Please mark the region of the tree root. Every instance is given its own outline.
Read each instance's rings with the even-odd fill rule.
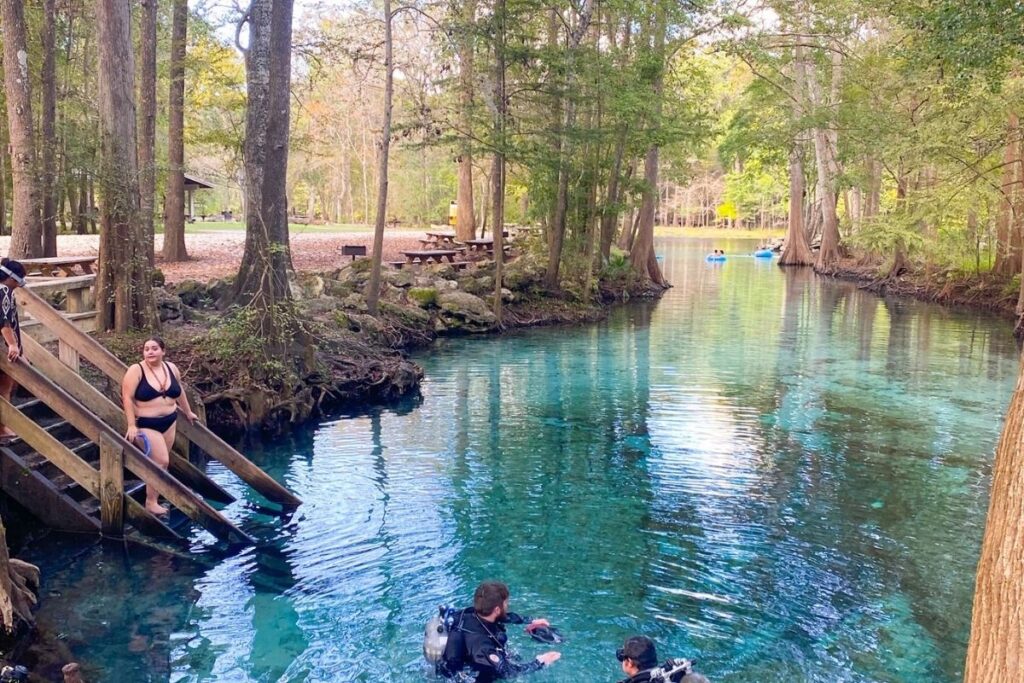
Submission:
[[[20,560],[9,557],[3,525],[0,522],[0,626],[7,634],[11,634],[23,626],[33,626],[35,622],[32,609],[37,603],[36,592],[39,586],[40,574],[38,567]]]

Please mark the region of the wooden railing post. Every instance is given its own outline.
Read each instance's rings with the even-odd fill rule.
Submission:
[[[122,447],[106,433],[101,433],[99,440],[100,462],[100,484],[101,522],[103,535],[115,538],[123,538],[124,526],[124,456]]]
[[[69,345],[63,340],[58,340],[58,357],[61,362],[77,373],[80,371],[80,357],[78,351]]]

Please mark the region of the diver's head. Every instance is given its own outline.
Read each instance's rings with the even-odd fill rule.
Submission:
[[[653,641],[645,636],[634,636],[627,639],[622,647],[617,650],[616,657],[621,663],[623,672],[632,677],[641,671],[653,668],[657,665],[657,653]]]
[[[485,581],[478,586],[474,594],[473,608],[477,615],[490,621],[494,621],[506,615],[508,611],[509,595],[509,590],[506,584],[498,581]]]

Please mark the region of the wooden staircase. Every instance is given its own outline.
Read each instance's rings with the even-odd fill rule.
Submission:
[[[209,502],[228,504],[235,499],[184,457],[193,443],[225,466],[286,513],[301,503],[299,499],[198,422],[190,423],[179,413],[177,436],[168,472],[161,469],[122,436],[126,426],[122,408],[82,378],[77,369],[82,357],[101,370],[119,387],[126,367],[100,344],[28,288],[15,290],[21,308],[59,341],[59,359],[28,335],[23,335],[24,357],[13,364],[0,357],[0,370],[12,376],[31,397],[11,403],[0,398],[0,420],[19,434],[17,439],[0,447],[0,487],[48,526],[58,529],[117,537],[140,534],[172,543],[185,541],[174,529],[176,519],[190,518],[232,548],[252,544],[254,540],[217,511]],[[163,520],[146,511],[142,502],[146,485],[152,485],[174,506],[170,520]]]

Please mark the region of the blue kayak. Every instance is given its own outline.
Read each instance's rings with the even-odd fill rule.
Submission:
[[[754,252],[754,256],[757,258],[772,258],[774,254],[771,250],[767,249],[762,249]]]
[[[726,261],[726,256],[722,255],[708,254],[706,257],[706,261],[711,262],[722,262]]]

